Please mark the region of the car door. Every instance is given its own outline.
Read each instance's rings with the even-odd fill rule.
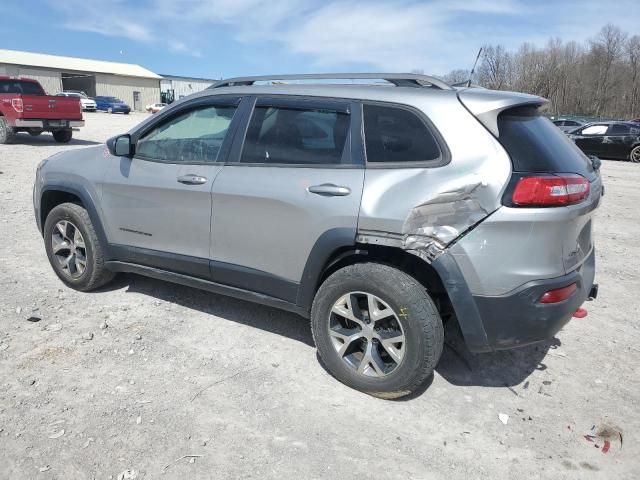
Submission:
[[[212,221],[211,270],[214,281],[269,295],[295,304],[303,276],[321,256],[321,252],[336,244],[354,244],[364,178],[363,157],[355,142],[351,142],[351,131],[359,131],[360,115],[352,109],[349,101],[314,99],[261,97],[249,99],[252,103],[247,114],[250,118],[238,135],[232,151],[232,160],[223,167],[214,184]]]
[[[631,135],[631,130],[630,126],[622,123],[614,123],[609,125],[603,144],[603,152],[602,156],[605,158],[627,159],[633,143]]]
[[[136,149],[133,157],[114,157],[104,181],[102,206],[108,229],[108,237],[118,260],[133,262],[205,278],[209,277],[210,224],[211,214],[211,188],[229,149],[237,120],[235,115],[239,98],[217,98],[189,103],[158,115],[157,120],[145,125],[141,131],[131,134]]]
[[[603,152],[603,143],[608,128],[608,124],[593,124],[585,127],[575,134],[574,139],[577,146],[587,154],[601,155]]]

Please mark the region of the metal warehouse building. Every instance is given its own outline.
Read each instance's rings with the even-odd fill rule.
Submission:
[[[160,101],[160,76],[138,65],[35,53],[0,49],[0,75],[28,77],[38,80],[48,94],[55,94],[64,90],[82,90],[89,96],[112,96],[120,98],[135,110],[142,111],[146,105]]]
[[[162,79],[160,83],[163,100],[171,99],[176,100],[200,91],[204,90],[219,80],[190,77],[185,77],[170,75],[162,75]]]

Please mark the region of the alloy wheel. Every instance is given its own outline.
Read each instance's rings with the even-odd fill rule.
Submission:
[[[345,362],[350,368],[359,374],[368,377],[383,377],[393,372],[401,363],[404,357],[405,349],[405,338],[403,329],[398,316],[390,306],[377,296],[364,292],[350,292],[339,298],[334,304],[329,315],[328,330],[331,342],[341,360]]]
[[[636,163],[640,163],[640,147],[636,147],[631,151],[630,158],[631,162]]]
[[[72,222],[65,220],[61,220],[55,225],[51,235],[51,243],[53,256],[63,274],[67,277],[75,279],[80,277],[86,271],[87,258],[85,241],[80,231]]]

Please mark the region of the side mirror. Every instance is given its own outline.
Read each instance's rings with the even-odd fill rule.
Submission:
[[[132,143],[130,134],[124,134],[114,137],[110,138],[106,143],[107,147],[112,155],[117,156],[124,156],[129,157],[133,156],[134,152],[134,146]]]

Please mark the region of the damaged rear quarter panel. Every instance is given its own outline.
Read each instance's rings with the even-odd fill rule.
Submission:
[[[511,161],[496,139],[460,104],[448,102],[441,105],[437,98],[413,105],[425,113],[437,127],[451,153],[451,161],[444,166],[430,167],[413,167],[409,164],[399,164],[391,168],[379,168],[369,165],[365,175],[365,182],[358,229],[358,243],[380,244],[400,247],[430,262],[446,249],[455,239],[500,207],[501,196],[511,174]]]

